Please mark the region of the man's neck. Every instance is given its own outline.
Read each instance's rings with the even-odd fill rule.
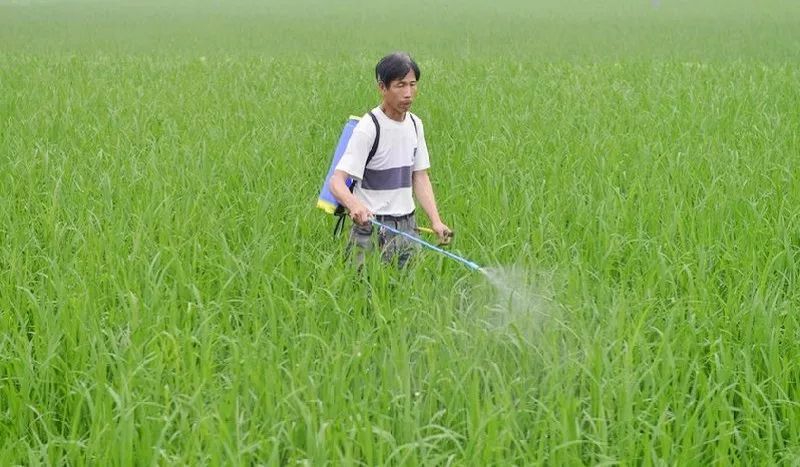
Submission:
[[[389,119],[400,122],[403,122],[405,118],[405,112],[396,112],[390,109],[383,103],[379,106],[382,111]]]

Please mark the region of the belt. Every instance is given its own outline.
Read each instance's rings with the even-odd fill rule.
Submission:
[[[415,210],[410,213],[405,215],[398,216],[388,215],[376,215],[375,218],[380,222],[392,221],[397,222],[406,220],[410,219],[415,215]]]

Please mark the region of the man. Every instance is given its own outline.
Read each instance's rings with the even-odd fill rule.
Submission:
[[[354,223],[348,242],[348,251],[355,254],[355,263],[362,266],[366,252],[374,250],[372,218],[395,229],[416,237],[415,198],[428,216],[432,228],[441,243],[448,243],[452,233],[439,216],[428,171],[430,164],[422,121],[409,111],[417,92],[417,83],[420,77],[419,67],[407,53],[398,52],[385,56],[376,66],[377,85],[382,97],[380,105],[362,118],[354,129],[348,144],[330,180],[330,191],[348,211]],[[396,260],[401,267],[406,264],[417,245],[409,239],[382,228],[378,233],[378,245],[385,261]],[[354,192],[350,192],[345,181],[349,177],[357,180]],[[373,157],[366,163],[378,135],[378,142]]]

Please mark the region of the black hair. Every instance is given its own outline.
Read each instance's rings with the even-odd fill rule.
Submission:
[[[420,70],[417,64],[407,52],[396,52],[385,56],[380,60],[376,66],[375,71],[377,81],[384,84],[387,88],[392,81],[399,80],[405,77],[409,71],[413,70],[416,76],[416,80],[420,80]]]

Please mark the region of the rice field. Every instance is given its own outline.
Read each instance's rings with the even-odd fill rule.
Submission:
[[[0,0],[0,386],[0,465],[800,465],[800,187],[800,4],[788,1],[518,1],[298,2],[61,2]],[[349,114],[361,114],[379,102],[371,77],[378,58],[397,49],[410,51],[423,69],[414,112],[424,120],[439,211],[457,235],[450,250],[490,269],[493,282],[431,251],[402,272],[372,260],[364,277],[342,264],[344,238],[332,238],[333,219],[313,207],[340,131]]]

